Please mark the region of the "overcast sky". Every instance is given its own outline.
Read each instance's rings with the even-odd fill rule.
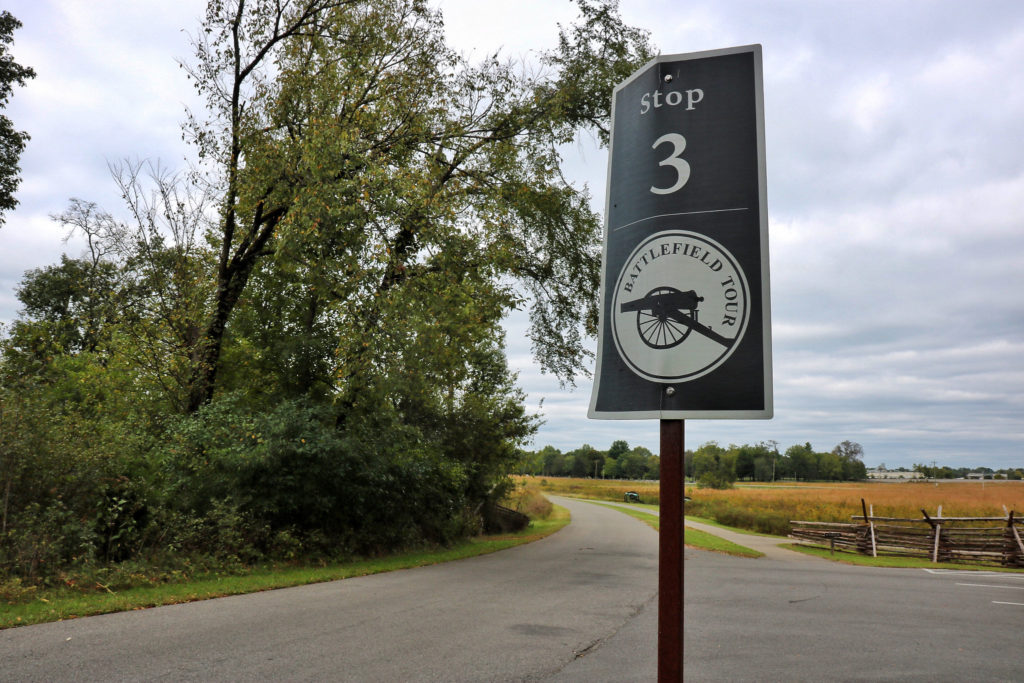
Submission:
[[[648,29],[661,53],[671,54],[757,43],[763,44],[774,353],[775,418],[769,421],[691,420],[686,425],[688,448],[713,439],[724,445],[776,440],[781,449],[808,440],[816,450],[829,450],[845,439],[862,443],[868,465],[909,466],[916,462],[993,467],[1024,466],[1024,2],[757,0],[622,0],[622,13],[630,23]],[[12,321],[18,310],[13,290],[25,271],[80,252],[47,216],[65,208],[70,197],[95,201],[114,213],[122,210],[106,165],[125,159],[160,159],[168,169],[183,168],[189,153],[179,127],[186,104],[197,105],[177,60],[191,59],[188,33],[195,33],[205,3],[196,0],[10,0],[4,5],[26,25],[15,34],[14,58],[39,74],[26,88],[16,90],[6,113],[32,137],[22,161],[21,204],[0,231],[0,321]],[[574,6],[563,0],[441,0],[450,39],[459,50],[480,56],[500,48],[513,58],[555,45],[558,22],[572,22]],[[657,451],[658,421],[588,421],[590,383],[582,377],[575,392],[564,390],[535,367],[512,320],[508,353],[534,410],[542,400],[546,422],[534,443],[569,450],[586,442],[604,450],[616,438]],[[569,176],[591,187],[597,208],[603,207],[607,155],[585,140],[568,151]]]

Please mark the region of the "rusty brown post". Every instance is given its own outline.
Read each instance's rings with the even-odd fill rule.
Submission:
[[[660,420],[660,500],[658,647],[658,683],[677,683],[683,680],[683,621],[684,475],[684,420]]]

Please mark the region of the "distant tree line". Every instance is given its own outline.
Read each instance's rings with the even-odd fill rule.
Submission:
[[[798,481],[858,481],[867,479],[867,468],[863,462],[864,448],[858,443],[846,439],[829,451],[816,452],[809,442],[791,446],[781,453],[776,442],[770,441],[754,444],[721,446],[715,441],[707,442],[695,449],[685,451],[685,477],[701,486],[727,488],[737,481],[766,482],[783,480]],[[625,440],[615,440],[605,452],[587,444],[565,453],[549,444],[538,451],[520,451],[518,470],[519,474],[540,476],[648,480],[659,479],[660,457],[643,446],[631,447]],[[999,480],[1024,480],[1024,468],[1007,468],[996,470],[986,467],[970,468],[914,464],[912,469],[901,467],[891,470],[898,472],[919,472],[928,479],[964,479],[970,474],[982,474],[987,478]]]
[[[780,454],[776,442],[764,442],[752,445],[722,447],[715,442],[707,442],[691,453],[686,452],[685,474],[701,485],[718,488],[726,487],[738,480],[769,482],[783,479],[801,481],[857,481],[867,478],[862,445],[846,440],[827,452],[816,452],[809,442],[791,446]]]
[[[920,473],[925,477],[931,479],[964,479],[970,474],[981,474],[986,478],[1008,480],[1024,480],[1024,468],[1005,468],[997,470],[987,467],[978,467],[974,468],[941,466],[918,464],[914,464],[912,470]],[[895,471],[905,471],[904,467]]]
[[[599,450],[588,444],[564,453],[550,444],[536,452],[521,451],[519,473],[540,476],[585,477],[615,479],[658,479],[660,472],[660,458],[643,446],[631,447],[623,440],[615,440],[607,451]]]
[[[781,454],[775,442],[724,447],[711,440],[696,449],[685,451],[685,476],[703,486],[722,488],[728,487],[738,480],[769,482],[784,479],[802,481],[854,481],[866,479],[862,445],[846,440],[828,452],[815,452],[810,443],[793,445]],[[549,445],[536,452],[522,451],[519,473],[541,476],[562,476],[631,479],[658,479],[660,471],[660,458],[641,446],[631,448],[625,440],[616,440],[607,451],[601,451],[588,444],[565,453]]]

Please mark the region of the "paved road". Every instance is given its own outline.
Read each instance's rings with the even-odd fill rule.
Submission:
[[[574,523],[554,536],[534,544],[467,561],[319,585],[0,632],[0,680],[238,680],[643,682],[655,680],[657,536],[645,525],[619,512],[579,501],[558,500],[573,512]],[[878,569],[841,565],[780,550],[786,557],[752,559],[686,550],[684,666],[686,681],[1024,681],[1024,574]]]
[[[1023,681],[1024,669],[1024,575],[966,572],[928,572],[918,569],[885,569],[849,566],[813,558],[801,563],[765,558],[753,560],[688,549],[685,555],[684,669],[687,681]]]
[[[580,680],[580,670],[572,665],[619,633],[618,644],[630,636],[635,616],[656,613],[657,535],[653,530],[617,511],[565,499],[574,521],[569,527],[542,541],[491,555],[443,565],[277,591],[0,631],[0,681],[114,680],[234,680],[447,681]],[[614,658],[614,667],[630,667],[633,660],[650,667],[656,641],[643,633],[645,650]],[[619,680],[649,680],[653,668],[634,677],[605,672]]]

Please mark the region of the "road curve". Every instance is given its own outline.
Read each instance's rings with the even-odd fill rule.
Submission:
[[[782,548],[781,545],[793,543],[789,538],[738,532],[712,525],[685,519],[684,523],[686,527],[704,531],[739,545],[761,552],[768,558],[794,562],[807,561],[813,562],[822,560],[813,556]],[[594,501],[606,505],[635,510],[655,516],[660,516],[660,510],[645,508],[625,503],[602,501]]]
[[[485,556],[435,566],[269,592],[0,631],[0,680],[35,681],[82,680],[223,680],[472,681],[573,680],[573,666],[621,631],[627,636],[638,615],[656,615],[657,534],[647,526],[614,510],[567,499],[558,500],[573,513],[573,523],[545,540]],[[642,661],[650,661],[656,644],[645,635],[640,641],[651,650],[631,653]]]

